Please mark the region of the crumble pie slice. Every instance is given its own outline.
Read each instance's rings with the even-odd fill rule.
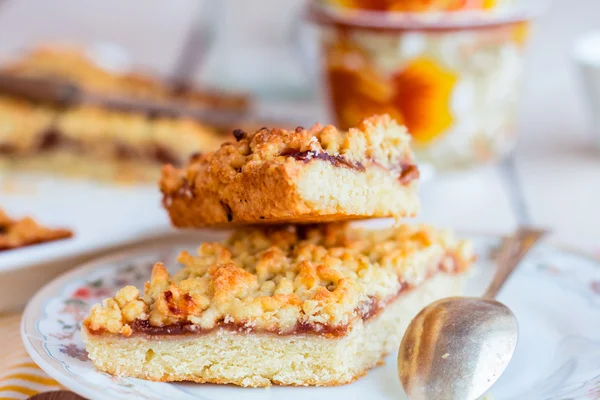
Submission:
[[[4,170],[51,171],[65,175],[119,182],[155,182],[159,178],[162,165],[166,163],[181,166],[194,154],[216,150],[225,139],[221,127],[211,126],[207,123],[187,117],[161,113],[137,107],[112,108],[108,106],[75,105],[66,107],[51,103],[2,93],[0,97],[0,165]],[[251,109],[249,97],[209,92],[180,84],[175,85],[156,78],[135,73],[121,73],[104,69],[80,51],[66,47],[49,46],[37,48],[20,59],[0,67],[0,73],[28,78],[43,78],[74,84],[88,92],[116,98],[127,98],[165,102],[183,103],[190,107],[229,110],[243,115]]]
[[[451,233],[426,226],[400,226],[396,228],[373,230],[354,228],[339,224],[325,224],[316,226],[299,225],[239,230],[223,243],[203,243],[195,256],[183,251],[179,258],[184,267],[171,276],[161,262],[156,264],[142,294],[133,286],[123,287],[115,296],[93,307],[82,328],[87,351],[97,368],[114,375],[134,377],[156,381],[192,381],[250,386],[289,385],[338,385],[352,382],[381,362],[386,354],[396,349],[409,322],[426,305],[440,298],[460,294],[465,274],[473,260],[471,243],[456,239]]]
[[[237,141],[223,144],[218,151],[193,158],[185,168],[164,167],[160,187],[163,194],[163,203],[170,215],[172,223],[178,227],[200,227],[239,224],[268,223],[301,223],[326,222],[377,217],[402,217],[415,215],[418,209],[417,186],[418,172],[410,147],[410,137],[405,129],[386,115],[367,118],[356,128],[343,133],[332,126],[315,125],[308,130],[300,127],[293,131],[263,128],[252,134],[238,130],[234,132]]]
[[[27,217],[17,220],[11,218],[0,208],[0,251],[4,251],[26,246],[53,241],[73,237],[72,231],[60,228],[55,229],[46,227],[38,224],[32,218]]]
[[[0,95],[0,117],[6,129],[0,129],[0,158],[10,170],[54,171],[62,174],[89,177],[108,181],[129,182],[156,182],[163,164],[183,165],[193,153],[217,149],[223,141],[221,136],[211,129],[191,119],[181,118],[154,117],[91,106],[80,106],[63,109],[47,104],[38,104],[25,100]]]

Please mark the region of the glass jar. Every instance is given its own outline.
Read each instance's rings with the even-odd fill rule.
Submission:
[[[313,4],[310,11],[311,18],[319,23],[326,93],[333,115],[341,127],[347,129],[363,118],[376,114],[386,113],[406,125],[413,138],[413,146],[420,161],[431,165],[438,170],[461,169],[496,160],[507,154],[515,145],[516,116],[521,84],[524,48],[532,14],[525,12],[460,11],[428,13],[397,13],[348,10],[341,11],[331,7]]]
[[[209,0],[213,18],[211,26],[211,34],[213,41],[203,66],[201,79],[206,85],[229,91],[247,92],[262,98],[275,99],[299,99],[310,98],[312,94],[311,74],[307,51],[304,47],[307,33],[302,19],[298,17],[304,6],[304,0],[263,0],[258,2],[243,0]]]
[[[323,3],[339,9],[352,9],[376,11],[397,12],[427,12],[477,10],[493,10],[514,5],[515,0],[324,0]]]

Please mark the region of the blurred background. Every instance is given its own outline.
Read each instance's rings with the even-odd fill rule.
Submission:
[[[306,1],[300,0],[203,0],[147,0],[82,2],[74,0],[32,0],[0,1],[0,61],[9,62],[41,44],[71,44],[83,47],[100,65],[114,71],[147,71],[167,79],[192,81],[200,85],[230,92],[250,93],[256,113],[262,117],[308,125],[315,122],[334,122],[336,118],[330,111],[325,81],[331,77],[323,72],[320,31],[305,20]],[[600,133],[592,128],[592,118],[600,109],[592,110],[585,93],[592,83],[586,83],[575,56],[575,43],[581,36],[600,27],[600,2],[593,0],[553,0],[531,25],[529,40],[524,49],[524,74],[514,92],[518,101],[514,132],[519,139],[511,163],[493,161],[463,163],[455,170],[452,163],[436,165],[435,155],[424,152],[422,158],[434,165],[422,188],[423,212],[419,219],[449,225],[458,229],[507,232],[519,222],[528,222],[552,228],[558,241],[599,252],[600,214],[597,209],[600,204]]]

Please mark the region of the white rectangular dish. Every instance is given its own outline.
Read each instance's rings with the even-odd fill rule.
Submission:
[[[1,312],[24,304],[37,289],[54,277],[86,259],[144,242],[164,243],[171,238],[185,236],[216,235],[206,231],[177,233],[171,226],[167,215],[161,206],[161,195],[155,185],[119,186],[40,175],[24,174],[0,175],[0,206],[10,217],[17,218],[31,216],[38,222],[50,227],[62,227],[70,229],[74,232],[73,238],[0,252],[0,307]]]
[[[167,215],[161,208],[159,191],[154,185],[138,186],[115,186],[78,180],[71,180],[45,176],[12,174],[0,176],[0,206],[10,216],[16,218],[30,216],[42,224],[52,227],[63,227],[74,231],[74,238],[0,252],[0,273],[29,266],[54,261],[58,259],[82,254],[147,238],[161,236],[172,232]]]

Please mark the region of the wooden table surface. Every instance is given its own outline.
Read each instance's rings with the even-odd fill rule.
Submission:
[[[19,328],[21,313],[19,312],[15,312],[9,313],[0,314],[0,343],[2,343],[2,352],[0,352],[0,371],[6,370],[18,360],[22,359],[25,355],[25,350],[20,340],[20,335]]]

